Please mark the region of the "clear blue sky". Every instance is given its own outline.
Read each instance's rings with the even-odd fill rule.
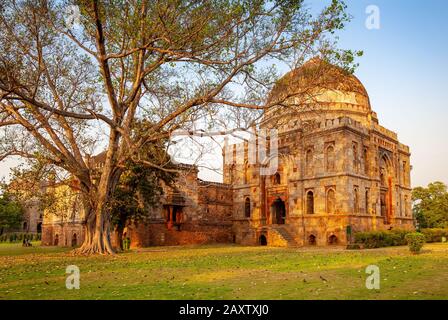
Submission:
[[[364,50],[364,56],[359,59],[360,66],[355,74],[363,83],[369,93],[373,109],[378,113],[380,123],[386,127],[397,132],[400,140],[410,146],[412,154],[411,162],[413,166],[412,177],[413,186],[424,185],[437,179],[448,184],[448,89],[446,77],[448,76],[448,0],[429,0],[425,1],[409,0],[346,0],[349,12],[355,17],[341,35],[341,48]],[[380,30],[369,30],[365,27],[366,9],[368,5],[376,5],[380,10]],[[314,7],[319,7],[330,0],[307,0]],[[4,162],[0,167],[0,178],[8,174],[7,167]]]
[[[412,179],[413,186],[424,185],[437,179],[448,184],[448,10],[448,0],[429,0],[425,1],[409,0],[347,0],[348,9],[354,18],[345,31],[341,33],[341,48],[364,50],[364,56],[359,59],[360,65],[356,74],[365,86],[369,94],[373,109],[377,112],[381,124],[398,133],[399,139],[411,147]],[[368,5],[376,5],[380,10],[380,30],[369,30],[365,27],[366,9]],[[313,5],[322,1],[312,0]]]

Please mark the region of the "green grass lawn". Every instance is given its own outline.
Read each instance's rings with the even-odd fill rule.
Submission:
[[[351,251],[341,249],[245,247],[234,245],[148,248],[110,256],[73,256],[68,248],[40,247],[36,244],[30,248],[24,248],[19,244],[0,244],[0,299],[448,299],[448,244],[427,244],[421,254],[413,255],[404,247]],[[381,272],[381,290],[368,290],[365,286],[366,275],[365,268],[371,264],[377,265]],[[66,270],[67,265],[77,265],[81,272],[81,289],[69,290],[65,288]]]

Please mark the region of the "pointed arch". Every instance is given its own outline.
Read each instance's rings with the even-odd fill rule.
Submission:
[[[388,155],[385,153],[381,156],[380,161],[380,169],[379,167],[381,185],[384,187],[388,187],[388,182],[389,178],[393,177],[393,167],[392,162]]]
[[[363,154],[364,169],[364,173],[367,175],[369,172],[369,165],[368,152],[368,148],[366,147],[364,147]]]
[[[355,173],[358,173],[359,171],[359,167],[358,150],[358,144],[355,142],[353,142],[352,147],[352,153],[353,169]]]
[[[365,213],[368,214],[370,213],[370,190],[367,188],[366,187],[365,194]]]
[[[331,245],[337,245],[338,243],[338,239],[336,235],[333,234],[329,236],[328,240],[328,244]]]
[[[328,214],[332,214],[335,213],[335,200],[336,202],[335,196],[335,192],[333,188],[329,188],[327,191],[326,196],[326,209]]]
[[[359,213],[359,192],[357,187],[355,187],[354,190],[354,200],[353,198],[354,204],[353,202],[354,213],[357,214]]]
[[[273,177],[273,183],[274,185],[278,185],[281,184],[281,176],[279,172],[276,172],[274,176]]]
[[[334,147],[331,143],[326,149],[325,152],[326,166],[326,170],[327,172],[331,172],[334,171],[335,167],[335,152]]]
[[[313,151],[310,147],[306,152],[305,157],[305,162],[306,174],[308,175],[312,175],[313,173],[313,157],[314,159]]]
[[[310,234],[312,235],[309,235],[308,240],[308,244],[311,245],[316,245],[317,243],[317,238],[314,234]]]
[[[249,197],[246,197],[245,200],[245,205],[244,209],[245,215],[246,218],[250,218],[251,214],[251,202]]]
[[[306,194],[306,210],[307,214],[314,214],[314,192],[311,190],[309,190]]]
[[[408,203],[408,197],[406,194],[404,197],[404,216],[407,217],[409,216]]]
[[[249,161],[245,161],[244,165],[243,182],[245,184],[251,183],[250,182],[250,168],[248,162]]]
[[[77,233],[73,233],[71,242],[71,246],[73,247],[77,246],[78,242],[78,240]]]

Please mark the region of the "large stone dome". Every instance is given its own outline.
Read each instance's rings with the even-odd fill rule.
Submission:
[[[351,115],[356,118],[367,119],[368,115],[372,114],[368,93],[362,83],[352,74],[339,67],[333,65],[318,58],[313,58],[300,67],[289,72],[276,82],[267,100],[268,105],[275,105],[265,111],[264,122],[270,122],[271,119],[280,117],[284,118],[286,114],[294,114],[298,116],[304,116],[304,114],[317,114],[322,117],[331,118],[341,116]]]

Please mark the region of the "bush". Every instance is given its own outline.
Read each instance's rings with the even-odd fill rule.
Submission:
[[[392,246],[400,246],[408,244],[405,239],[406,234],[410,231],[400,230],[392,230],[390,231],[377,231],[361,232],[355,233],[355,243],[361,245],[365,248],[376,248]]]
[[[442,239],[443,237],[448,238],[448,229],[436,228],[432,228],[434,229],[423,229],[422,228],[421,233],[425,235],[425,238],[427,243],[436,242],[442,242]]]
[[[421,233],[417,232],[413,232],[415,233],[408,233],[405,237],[411,252],[416,254],[419,253],[425,242],[425,235]]]
[[[0,236],[0,242],[9,242],[13,243],[17,242],[21,242],[25,239],[27,239],[30,241],[40,241],[41,239],[41,234],[37,233],[22,233],[18,232],[14,233],[15,232],[11,233],[5,233],[1,235]]]

